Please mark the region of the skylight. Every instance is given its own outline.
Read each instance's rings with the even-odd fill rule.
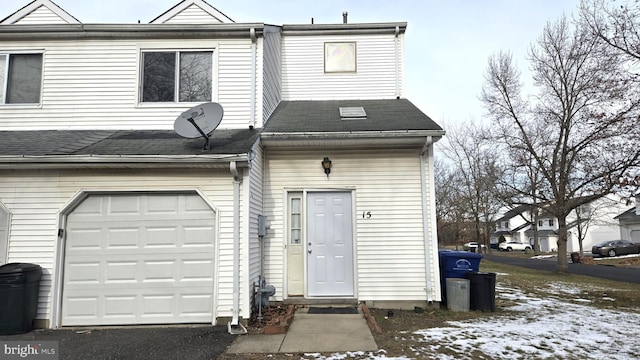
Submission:
[[[340,115],[341,119],[347,120],[354,119],[366,119],[366,113],[363,107],[341,107],[339,109],[340,111]]]

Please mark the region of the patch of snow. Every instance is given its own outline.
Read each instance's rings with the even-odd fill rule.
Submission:
[[[612,258],[608,257],[593,257],[594,262],[595,261],[599,261],[607,259],[616,259],[633,258],[640,257],[640,254],[629,254],[625,255],[619,255],[615,257]]]
[[[640,343],[633,341],[616,343],[617,347],[613,350],[608,344],[612,339],[625,338],[635,333],[640,325],[640,314],[621,311],[594,308],[553,298],[543,299],[525,294],[521,290],[501,288],[499,297],[519,300],[519,304],[506,309],[513,313],[502,316],[464,321],[449,322],[450,327],[425,329],[414,332],[414,340],[425,342],[425,346],[414,349],[422,356],[428,356],[435,359],[473,359],[472,351],[477,350],[493,358],[524,358],[528,359],[551,358],[592,358],[625,359],[633,358],[640,353]],[[591,314],[587,319],[579,314]]]
[[[554,258],[558,256],[555,254],[548,254],[546,255],[539,255],[531,257],[533,259],[543,259]]]

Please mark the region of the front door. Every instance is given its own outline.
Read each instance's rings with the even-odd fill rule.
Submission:
[[[314,192],[308,194],[307,202],[308,206],[307,219],[308,226],[307,237],[307,262],[308,296],[315,297],[354,296],[353,264],[353,229],[351,192]]]

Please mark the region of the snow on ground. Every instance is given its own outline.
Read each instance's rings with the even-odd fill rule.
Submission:
[[[336,354],[326,357],[319,354],[305,354],[304,359],[316,359],[337,360],[354,358],[376,360],[437,359],[444,360],[486,358],[499,359],[640,359],[640,342],[637,337],[640,320],[640,313],[633,309],[621,310],[599,309],[588,305],[589,300],[576,297],[571,302],[554,295],[570,296],[579,294],[580,288],[564,284],[550,284],[548,297],[542,298],[536,295],[527,294],[519,290],[503,287],[498,280],[496,287],[496,297],[509,300],[517,305],[506,308],[507,312],[488,318],[448,322],[448,327],[423,329],[412,333],[408,332],[399,341],[411,340],[419,345],[413,346],[414,357],[387,357],[384,350],[369,353],[359,352]],[[606,298],[612,302],[616,299]]]

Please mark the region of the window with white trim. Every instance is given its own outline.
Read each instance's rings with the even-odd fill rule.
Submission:
[[[206,102],[212,100],[213,88],[213,51],[142,51],[141,95],[139,100],[144,103],[165,102]]]
[[[3,104],[37,104],[41,102],[42,79],[43,56],[42,53],[0,53],[0,81],[3,85],[0,89],[0,98]]]
[[[290,197],[290,244],[294,245],[298,245],[302,243],[301,236],[302,238],[302,201],[301,197],[293,195],[295,196]]]

